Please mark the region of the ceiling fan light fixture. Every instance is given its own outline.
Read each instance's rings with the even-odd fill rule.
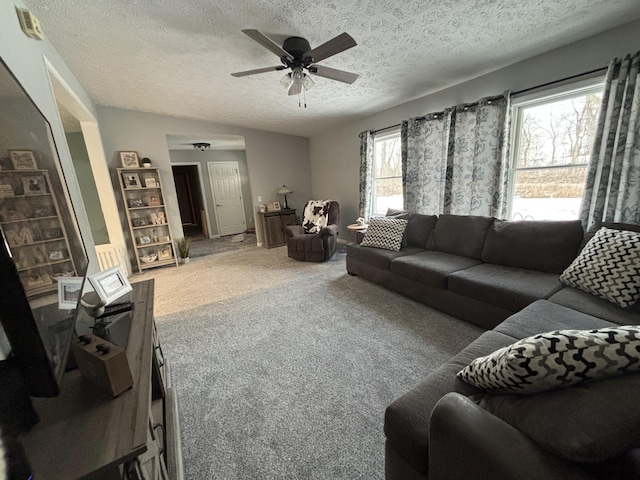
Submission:
[[[197,143],[193,143],[194,150],[195,149],[199,149],[197,150],[203,151],[207,149],[210,149],[211,146],[210,143],[202,142],[195,142]]]
[[[280,81],[281,85],[288,90],[292,83],[291,77],[291,73],[286,73],[282,78]]]

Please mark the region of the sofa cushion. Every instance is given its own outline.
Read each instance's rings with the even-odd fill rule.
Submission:
[[[397,218],[406,219],[408,222],[407,228],[405,233],[407,244],[407,246],[426,248],[427,242],[432,230],[435,228],[438,218],[436,215],[426,215],[415,213],[407,213],[396,216]]]
[[[477,402],[485,409],[518,429],[546,449],[562,457],[581,462],[591,462],[604,460],[621,455],[630,449],[640,447],[640,411],[636,402],[640,395],[640,372],[625,376],[587,383],[558,391],[546,392],[531,396],[515,395],[485,395]]]
[[[548,300],[538,300],[518,312],[512,315],[496,326],[494,330],[519,339],[525,338],[542,332],[563,329],[572,329],[581,330],[611,327],[616,327],[617,324],[571,309]]]
[[[606,228],[602,227],[587,244],[580,254],[562,274],[559,279],[566,284],[593,294],[618,305],[623,308],[633,305],[640,297],[640,233]]]
[[[619,325],[640,325],[640,303],[637,303],[630,307],[624,309],[610,302],[578,289],[571,287],[565,286],[549,297],[549,301],[565,306],[574,311],[580,312],[612,322]]]
[[[408,223],[406,219],[388,218],[370,218],[369,225],[360,245],[363,247],[371,247],[389,250],[398,252],[400,250],[403,236]]]
[[[381,249],[369,247],[362,247],[361,245],[354,243],[347,244],[347,255],[355,258],[359,261],[363,262],[375,267],[385,270],[389,270],[393,259],[407,255],[410,255],[424,252],[424,250],[413,247],[404,248],[397,252]]]
[[[511,345],[499,349],[489,355],[477,358],[457,374],[459,378],[472,385],[492,393],[516,393],[529,394],[559,388],[564,388],[589,381],[622,375],[640,370],[640,327],[629,326],[587,330],[559,330],[538,334],[518,341]]]
[[[473,359],[513,342],[513,337],[491,331],[487,331],[446,363],[428,376],[418,385],[391,403],[385,411],[384,431],[387,439],[398,453],[410,463],[418,471],[426,474],[428,462],[428,442],[431,411],[440,398],[448,392],[455,391],[468,396],[482,393],[482,391],[456,378],[456,373]]]
[[[481,258],[484,262],[559,274],[569,265],[576,256],[580,244],[583,237],[583,229],[580,221],[515,221],[495,220],[488,231]]]
[[[556,274],[541,272],[485,263],[453,273],[448,278],[448,288],[452,291],[515,312],[520,310],[536,300],[544,298],[559,287],[560,283]]]
[[[489,228],[494,220],[492,217],[475,216],[441,215],[438,219],[435,228],[432,232],[427,243],[427,249],[460,255],[480,260],[482,257],[482,253],[486,236]]]
[[[438,288],[446,289],[448,276],[454,272],[480,264],[480,261],[471,258],[435,251],[425,251],[414,255],[398,257],[391,262],[391,271],[397,275]]]

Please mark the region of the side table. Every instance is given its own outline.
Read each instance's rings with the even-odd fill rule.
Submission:
[[[356,223],[347,226],[348,232],[349,232],[348,237],[348,241],[352,241],[355,242],[357,238],[357,237],[356,233],[359,232],[366,231],[368,227],[368,224],[364,224],[360,225]],[[353,236],[353,241],[352,239]]]

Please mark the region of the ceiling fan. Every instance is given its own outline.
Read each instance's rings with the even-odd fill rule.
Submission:
[[[352,84],[360,75],[328,67],[317,65],[317,63],[327,58],[342,52],[357,45],[354,39],[348,33],[343,33],[315,48],[311,49],[309,42],[305,39],[300,37],[290,37],[286,39],[281,47],[259,31],[254,29],[247,29],[242,32],[281,58],[282,65],[232,73],[233,77],[241,77],[275,71],[282,71],[290,68],[291,72],[286,74],[280,82],[288,89],[288,95],[296,95],[311,88],[314,83],[310,76],[304,71],[329,79]]]

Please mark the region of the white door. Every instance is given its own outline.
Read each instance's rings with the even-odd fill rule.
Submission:
[[[242,196],[240,175],[237,162],[208,162],[208,167],[218,226],[218,231],[221,236],[230,235],[241,233],[246,230],[245,217],[245,213]]]

